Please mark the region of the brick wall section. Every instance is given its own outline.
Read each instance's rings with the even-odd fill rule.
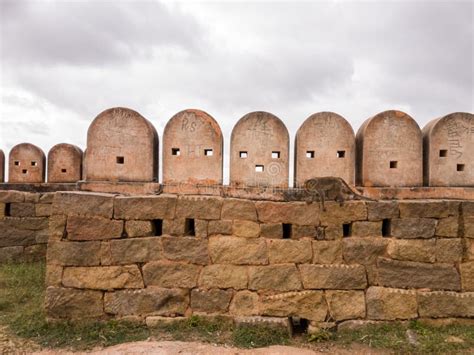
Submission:
[[[449,317],[474,317],[474,201],[451,201],[347,202],[343,205],[326,201],[326,211],[321,211],[318,204],[242,200],[216,197],[163,195],[129,197],[79,192],[57,192],[52,210],[47,258],[47,288],[45,305],[50,318],[76,319],[81,318],[108,318],[165,316],[170,317],[195,314],[224,314],[236,317],[248,316],[301,317],[314,322],[360,319],[386,320]]]
[[[48,222],[51,210],[54,193],[32,193],[16,191],[0,191],[0,263],[40,260],[45,258],[48,239]]]

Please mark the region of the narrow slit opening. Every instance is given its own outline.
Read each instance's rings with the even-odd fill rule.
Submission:
[[[61,169],[61,173],[65,173],[68,171],[65,169]]]
[[[352,224],[350,223],[346,223],[342,225],[343,231],[343,237],[350,237],[352,232]]]
[[[255,167],[255,171],[258,172],[263,172],[264,170],[264,166],[262,165],[256,165]]]
[[[187,236],[195,236],[195,221],[194,219],[186,218],[185,222],[185,226],[184,235]]]
[[[396,161],[390,161],[390,169],[396,169],[398,165],[398,162]]]
[[[442,157],[447,157],[447,155],[448,151],[446,150],[440,150],[439,152],[439,156]]]
[[[239,153],[239,157],[242,158],[247,158],[248,156],[248,152],[246,151],[240,151]]]
[[[382,224],[382,235],[383,237],[387,237],[391,236],[391,220],[389,219],[383,219]]]
[[[291,239],[292,235],[292,224],[285,224],[285,222],[282,226],[283,230],[283,239]]]
[[[457,164],[457,171],[460,172],[464,171],[465,167],[465,164]]]
[[[153,232],[154,236],[162,236],[163,224],[163,220],[161,219],[157,219],[152,221],[153,225]]]
[[[4,214],[6,217],[11,216],[11,203],[6,203],[5,205],[5,209]]]

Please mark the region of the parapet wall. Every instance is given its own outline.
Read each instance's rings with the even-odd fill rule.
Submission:
[[[427,201],[390,201],[378,202],[352,201],[344,203],[326,202],[324,212],[318,203],[257,201],[209,196],[179,196],[168,194],[153,196],[123,196],[107,194],[78,192],[57,192],[53,201],[47,256],[47,288],[45,304],[48,315],[51,319],[106,318],[134,317],[143,320],[157,316],[172,317],[196,314],[220,314],[235,317],[269,316],[274,317],[300,317],[312,322],[364,319],[382,320],[453,317],[474,317],[474,201],[437,200]]]

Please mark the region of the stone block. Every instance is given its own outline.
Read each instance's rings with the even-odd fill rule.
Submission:
[[[436,227],[435,234],[436,236],[447,237],[454,237],[454,238],[458,236],[459,224],[458,222],[459,218],[458,216],[451,216],[453,217],[449,217],[443,218],[438,220],[438,223]]]
[[[437,221],[436,219],[424,218],[404,218],[402,219],[393,219],[391,225],[391,235],[396,238],[415,239],[417,238],[424,239],[434,238]]]
[[[303,202],[294,202],[288,203],[264,201],[256,202],[257,213],[259,221],[265,223],[284,223],[302,225],[319,225],[319,204],[307,204]]]
[[[257,221],[257,214],[255,204],[253,201],[240,199],[224,199],[222,209],[222,219],[233,220],[240,220]]]
[[[361,265],[310,265],[304,264],[299,266],[304,289],[333,289],[346,290],[365,289],[367,285],[367,280],[365,267]]]
[[[260,236],[265,238],[274,239],[282,239],[283,237],[283,224],[281,223],[265,223],[260,225],[261,229]]]
[[[93,217],[97,216],[107,218],[112,218],[113,214],[114,196],[110,194],[83,192],[57,192],[55,195],[52,210],[52,214],[62,214],[70,216],[86,216]]]
[[[390,239],[387,250],[387,253],[390,258],[398,260],[413,261],[423,262],[430,263],[434,263],[436,259],[436,241],[433,237],[433,239],[421,240],[399,239]]]
[[[457,201],[439,200],[441,201],[425,200],[400,200],[399,203],[400,214],[400,218],[443,218],[451,216],[457,216],[459,208],[459,202]]]
[[[248,288],[251,290],[265,290],[286,291],[299,290],[302,288],[300,276],[298,270],[294,264],[279,264],[281,265],[253,266],[249,267],[249,284]]]
[[[123,221],[117,220],[112,220],[100,217],[92,217],[70,216],[67,220],[66,230],[68,239],[71,240],[101,240],[119,238],[122,236],[123,228]]]
[[[352,223],[351,234],[352,237],[373,237],[382,236],[382,222],[375,221],[356,221]]]
[[[461,279],[462,289],[464,291],[474,291],[474,262],[469,262],[465,263],[461,263],[460,266]]]
[[[338,290],[336,291],[325,291],[325,294],[331,317],[333,320],[338,321],[350,319],[365,318],[366,314],[366,310],[365,295],[363,291],[342,291]]]
[[[34,203],[38,203],[40,199],[40,193],[32,192],[25,192],[24,195],[25,199],[24,202]]]
[[[433,264],[405,261],[400,261],[383,258],[379,258],[377,262],[378,281],[379,285],[388,287],[401,288],[427,288],[437,290],[461,290],[460,277],[455,267],[447,264]]]
[[[247,288],[248,283],[247,268],[248,267],[225,264],[213,264],[204,267],[199,278],[199,286],[202,288],[226,288],[243,289]]]
[[[466,238],[474,238],[474,217],[463,217],[463,236]]]
[[[122,264],[141,263],[163,259],[163,249],[160,237],[146,237],[144,238],[134,238],[115,240],[110,240],[110,254],[108,255],[111,264]]]
[[[35,240],[37,244],[47,244],[49,240],[49,235],[48,230],[39,230],[41,231],[37,231],[35,236]]]
[[[259,314],[259,295],[255,292],[253,292],[246,290],[236,292],[231,302],[229,309],[230,314],[237,316],[250,316]]]
[[[233,294],[233,290],[229,290],[213,289],[209,290],[193,289],[191,292],[191,307],[193,312],[214,313],[223,313],[227,312]]]
[[[24,246],[34,244],[36,239],[36,234],[35,230],[28,229],[24,229],[25,226],[21,225],[23,219],[15,218],[16,219],[8,218],[0,219],[0,248],[4,247],[19,246]]]
[[[0,264],[4,263],[17,262],[23,261],[23,252],[24,248],[21,246],[10,246],[8,247],[0,247]]]
[[[108,290],[130,288],[143,288],[144,286],[140,271],[136,265],[130,265],[126,266],[111,266],[89,267],[68,267],[64,268],[62,282],[65,287],[69,287],[83,289],[89,289]]]
[[[355,221],[362,221],[367,220],[368,215],[367,212],[367,204],[363,201],[347,201],[342,205],[336,202],[325,202],[326,211],[321,213],[321,225],[327,226],[337,224],[354,222]]]
[[[39,203],[44,204],[52,204],[54,200],[55,192],[47,192],[49,193],[44,193],[40,195],[39,199]]]
[[[342,239],[343,237],[343,227],[342,223],[338,224],[332,224],[322,228],[324,228],[324,239],[327,240],[335,240]]]
[[[267,239],[267,244],[269,259],[270,264],[293,263],[307,263],[311,262],[312,258],[312,253],[311,240],[292,240],[284,239],[280,240],[276,239]]]
[[[123,290],[105,293],[104,298],[104,308],[106,313],[120,316],[133,315],[160,315],[167,316],[184,315],[189,304],[189,290],[173,288],[173,289],[154,287],[152,286],[145,289],[133,290]]]
[[[280,294],[265,296],[262,295],[260,305],[262,315],[282,317],[298,317],[314,321],[324,321],[327,315],[328,309],[326,301],[324,297],[323,291],[301,291],[297,292],[291,292]]]
[[[463,257],[463,248],[462,239],[458,238],[438,238],[436,241],[436,261],[443,263],[456,263],[461,261]]]
[[[165,219],[171,219],[175,217],[175,212],[177,201],[177,197],[172,195],[163,194],[161,195],[133,196],[134,197],[122,196],[116,197],[114,201],[114,218],[130,220],[142,220]]]
[[[368,221],[381,221],[384,219],[388,219],[399,218],[399,209],[397,201],[379,201],[375,202],[367,202],[368,214]]]
[[[125,221],[125,231],[128,237],[143,237],[152,236],[154,235],[153,224],[151,221],[135,220],[129,220]]]
[[[203,239],[194,237],[180,237],[176,238],[170,237],[162,237],[163,249],[165,257],[170,260],[177,261],[187,262],[195,264],[205,265],[209,263],[208,243],[207,239]]]
[[[48,244],[47,255],[47,263],[50,265],[73,266],[94,266],[100,264],[100,241],[80,242],[72,242],[52,241]]]
[[[341,264],[343,260],[342,245],[342,240],[332,240],[328,241],[320,240],[312,241],[313,255],[313,263],[318,264]]]
[[[318,226],[310,225],[309,226],[305,225],[294,225],[292,226],[291,237],[293,239],[297,239],[308,238],[313,239],[318,237],[318,231],[319,227]]]
[[[233,225],[233,232],[232,234],[239,237],[250,238],[255,238],[259,236],[260,234],[260,225],[257,223],[252,221],[240,220],[234,220]]]
[[[35,216],[40,217],[49,217],[52,213],[52,205],[48,203],[40,203],[35,205]]]
[[[462,213],[464,217],[474,217],[474,201],[463,201],[461,202],[462,206]],[[1,196],[0,199],[1,201]]]
[[[465,245],[465,252],[464,259],[467,260],[474,260],[474,240],[472,239],[464,239]]]
[[[45,283],[46,287],[50,286],[61,287],[62,285],[62,280],[63,266],[50,264],[47,264],[46,267]]]
[[[164,235],[181,236],[183,236],[185,232],[185,219],[183,218],[178,218],[174,219],[165,219],[163,220],[162,231]]]
[[[209,251],[212,263],[246,265],[261,265],[268,264],[268,254],[265,240],[262,238],[253,238],[227,237],[211,237],[209,240]]]
[[[171,262],[157,261],[159,262],[149,262],[143,266],[143,277],[146,286],[156,286],[168,288],[178,287],[181,288],[192,288],[197,286],[197,281],[202,267],[196,265]]]
[[[417,310],[417,296],[415,291],[402,290],[398,289],[379,287],[372,286],[374,287],[369,287],[366,293],[367,311],[367,318],[373,320],[396,320],[417,318],[418,315]]]
[[[438,318],[455,317],[467,318],[468,317],[474,317],[474,292],[468,292],[462,293],[434,291],[436,292],[418,292],[418,302],[419,306],[418,311],[420,317]]]
[[[62,239],[65,235],[66,231],[66,227],[67,217],[64,215],[52,215],[49,219],[49,234],[51,239],[54,240],[58,240]]]
[[[184,196],[178,198],[176,210],[176,217],[181,218],[190,218],[210,220],[217,220],[221,218],[221,212],[223,203],[223,199],[221,197],[207,196]]]
[[[209,221],[205,220],[197,219],[195,221],[195,237],[200,238],[207,238],[208,236],[208,225]]]
[[[230,235],[232,234],[232,230],[233,222],[230,220],[211,220],[213,221],[209,221],[208,228],[208,234],[209,236],[216,235]]]
[[[167,326],[185,321],[189,318],[185,317],[174,317],[152,316],[148,316],[145,321],[148,328],[153,328]]]
[[[6,190],[4,191],[0,191],[0,202],[4,203],[23,202],[25,201],[25,193],[20,191],[12,190]]]
[[[101,291],[83,290],[71,289],[49,286],[46,291],[44,306],[48,317],[59,319],[70,319],[93,318],[104,316],[103,303],[103,294]]]
[[[1,203],[0,201],[0,218],[4,218],[6,213],[6,203]]]
[[[15,217],[35,217],[35,204],[33,203],[11,203],[10,206],[10,216]]]
[[[343,258],[346,263],[353,264],[361,264],[365,265],[374,264],[376,261],[377,257],[384,255],[386,251],[388,243],[388,240],[384,238],[345,238],[342,240],[343,250]]]

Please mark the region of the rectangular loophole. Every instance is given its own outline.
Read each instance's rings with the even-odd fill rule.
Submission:
[[[4,214],[6,217],[11,216],[11,203],[6,203],[5,205],[5,209]]]
[[[14,161],[14,165],[16,166],[20,166],[20,161]]]
[[[37,162],[35,161],[31,161],[31,166],[37,166]]]
[[[439,157],[447,157],[447,155],[448,151],[446,150],[440,150],[439,153]]]
[[[176,156],[180,156],[180,149],[178,148],[173,148],[171,149],[172,151],[172,155]]]
[[[390,161],[390,169],[396,169],[398,165],[398,162],[396,161]]]
[[[213,156],[213,149],[204,149],[204,155],[207,156]]]
[[[163,226],[163,220],[161,219],[157,219],[152,221],[153,227],[153,235],[156,236],[162,236]]]
[[[184,235],[187,236],[195,236],[195,221],[194,219],[186,218],[185,223]]]
[[[272,159],[279,159],[280,157],[280,152],[278,151],[273,151],[272,154]]]
[[[308,158],[313,159],[315,156],[315,151],[307,151],[306,154],[306,158]]]
[[[264,166],[262,165],[256,165],[255,167],[255,171],[258,172],[263,172],[264,170]]]
[[[290,317],[290,321],[291,333],[294,335],[302,335],[307,333],[308,331],[309,321],[306,319],[298,317]]]
[[[242,158],[247,158],[248,156],[248,152],[246,151],[240,151],[239,153],[239,157]]]
[[[345,151],[343,150],[339,151],[337,151],[337,158],[344,158],[345,156]]]
[[[285,224],[285,222],[282,226],[283,230],[283,239],[291,239],[292,235],[292,224]]]
[[[352,232],[352,224],[350,223],[346,223],[342,225],[343,231],[343,237],[350,237]]]
[[[67,171],[67,169],[61,169],[61,173],[66,173]]]
[[[382,235],[383,237],[387,237],[391,236],[391,220],[389,219],[383,219],[382,224]]]
[[[27,174],[28,172],[28,170],[27,169],[23,169],[22,172],[22,174]]]
[[[122,156],[117,156],[116,159],[116,163],[119,164],[124,164],[124,157]]]
[[[462,171],[460,172],[464,171],[465,167],[465,164],[457,164],[457,171]]]

